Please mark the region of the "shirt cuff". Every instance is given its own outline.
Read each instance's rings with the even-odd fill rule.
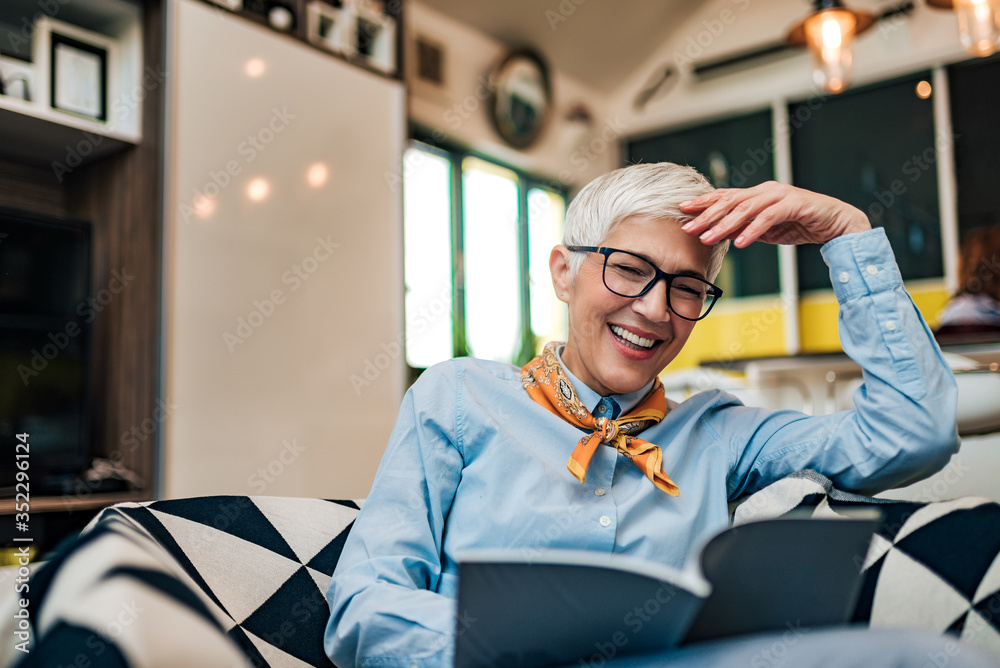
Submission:
[[[876,227],[868,231],[844,235],[827,242],[821,249],[821,253],[830,270],[831,281],[839,304],[858,297],[894,289],[903,285],[902,279],[891,248],[883,228]]]

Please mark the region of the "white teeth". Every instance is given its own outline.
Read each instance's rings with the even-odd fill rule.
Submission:
[[[651,348],[656,341],[649,339],[643,338],[616,325],[611,326],[612,331],[620,337],[638,346],[646,348]]]

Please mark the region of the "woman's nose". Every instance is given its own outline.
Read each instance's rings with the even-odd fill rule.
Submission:
[[[661,278],[644,294],[633,301],[633,308],[647,319],[654,322],[669,321],[672,315],[669,310],[667,302],[667,278]]]

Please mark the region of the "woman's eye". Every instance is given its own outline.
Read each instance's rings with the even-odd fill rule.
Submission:
[[[703,298],[701,291],[685,285],[680,284],[676,284],[672,287],[674,291],[685,297]]]
[[[644,276],[648,274],[648,272],[644,272],[639,268],[633,266],[625,265],[616,265],[615,269],[620,272],[624,274],[628,274],[634,276]]]

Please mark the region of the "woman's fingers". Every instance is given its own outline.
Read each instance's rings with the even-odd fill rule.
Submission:
[[[861,211],[846,203],[827,196],[772,181],[746,189],[719,189],[680,204],[682,211],[695,217],[681,228],[690,235],[698,235],[702,243],[713,244],[727,238],[733,239],[737,247],[742,248],[758,240],[770,243],[823,243],[843,234],[871,229],[870,223]]]
[[[682,204],[682,208],[692,213],[701,208],[695,218],[682,228],[690,234],[700,234],[700,240],[710,245],[726,238],[738,239],[737,245],[741,247],[763,234],[775,218],[773,214],[766,216],[754,227],[751,237],[747,239],[745,229],[764,213],[782,202],[782,195],[767,184],[763,184],[752,189],[740,190],[724,189],[716,191]]]

